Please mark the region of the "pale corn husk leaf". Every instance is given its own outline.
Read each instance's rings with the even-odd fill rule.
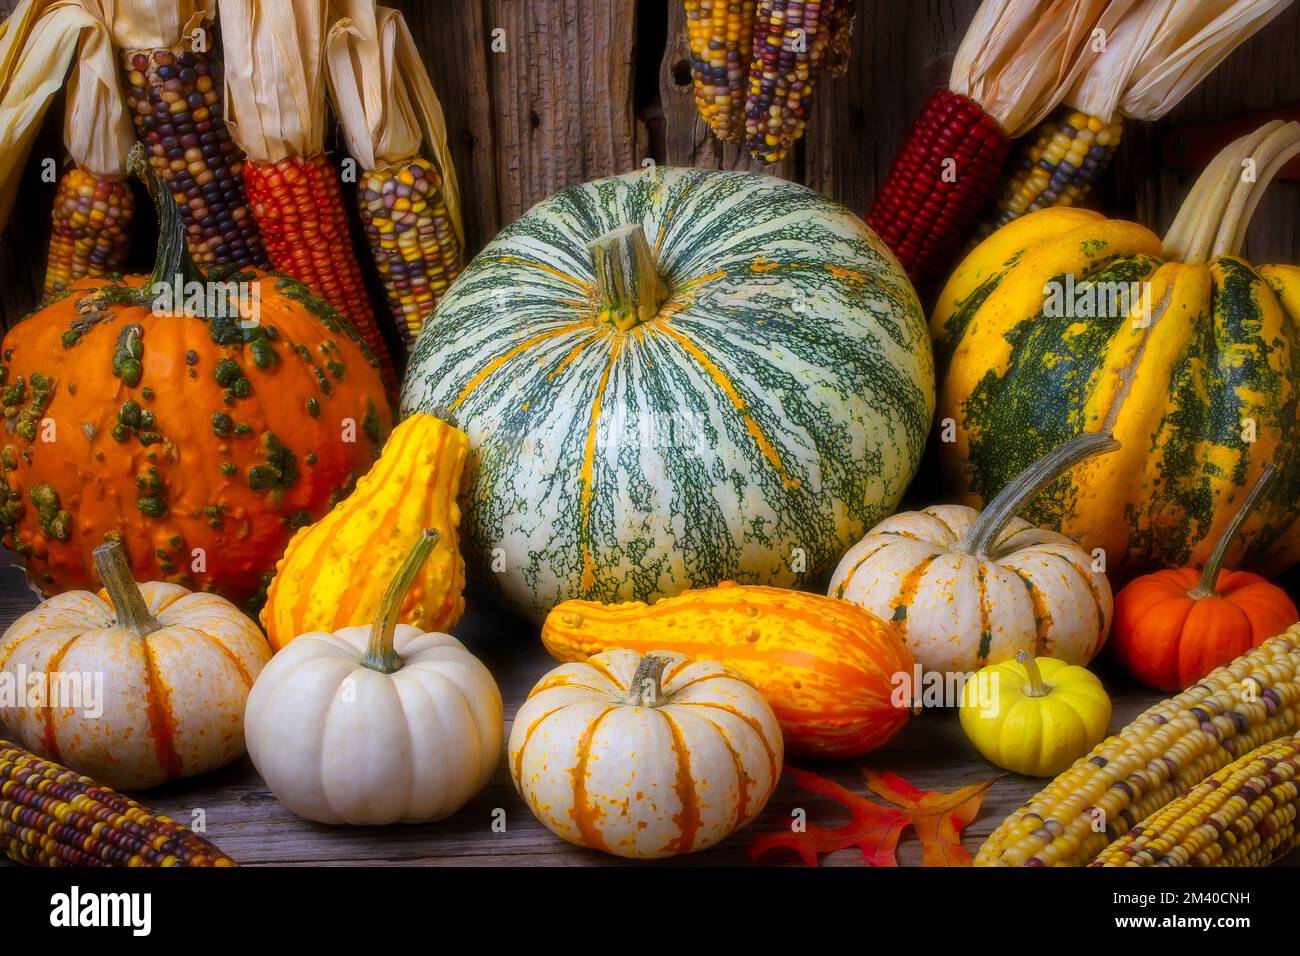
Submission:
[[[289,156],[311,157],[323,150],[325,130],[325,43],[329,25],[327,0],[219,0],[225,69],[227,128],[251,161],[275,163]]]
[[[109,27],[113,0],[80,0],[97,21],[98,27],[82,29],[78,52],[67,87],[64,130],[65,145],[77,166],[99,178],[121,181],[127,177],[126,157],[135,139],[133,125],[122,96],[119,75],[120,67]]]
[[[438,167],[443,179],[443,198],[461,244],[464,239],[456,174],[448,145],[444,114],[405,19],[397,10],[376,6],[371,0],[340,0],[334,7],[347,15],[332,26],[327,43],[328,79],[334,107],[352,156],[366,169],[384,170],[420,155]]]
[[[1127,115],[1147,121],[1161,118],[1174,107],[1239,45],[1282,13],[1293,0],[1178,0],[1144,51],[1119,102],[1119,109]]]
[[[1137,0],[984,0],[955,58],[950,88],[977,101],[1014,138],[1036,127],[1054,108],[1098,53],[1092,41],[1095,29],[1110,33]]]
[[[114,42],[121,48],[127,50],[169,47],[188,37],[206,21],[214,20],[216,0],[103,0],[113,32]]]

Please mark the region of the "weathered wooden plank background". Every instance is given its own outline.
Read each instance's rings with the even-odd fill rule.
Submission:
[[[530,205],[559,188],[593,177],[629,170],[643,161],[735,168],[754,165],[739,147],[722,147],[695,117],[686,64],[681,0],[390,0],[405,11],[446,109],[465,204],[468,245],[473,252]],[[979,1],[975,0],[859,0],[852,62],[846,76],[821,83],[806,139],[793,157],[769,171],[807,183],[862,214],[887,170],[922,100],[947,77],[951,57]],[[1180,127],[1226,119],[1250,112],[1300,104],[1300,6],[1294,6],[1235,53],[1166,120],[1152,126],[1130,126],[1117,162],[1095,199],[1101,209],[1164,227],[1192,180],[1188,172],[1163,166],[1164,146]],[[34,305],[42,271],[53,185],[41,183],[32,164],[11,223],[0,241],[0,321],[7,326]],[[1259,262],[1300,260],[1300,183],[1282,183],[1257,214],[1246,252]],[[35,155],[62,156],[57,103]],[[7,14],[16,0],[0,0],[0,13]],[[147,240],[136,251],[147,256]]]

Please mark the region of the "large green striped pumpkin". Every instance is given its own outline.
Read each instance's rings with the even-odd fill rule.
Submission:
[[[941,373],[937,421],[950,440],[938,444],[947,479],[976,507],[1048,450],[1083,432],[1109,432],[1123,444],[1117,453],[1080,464],[1035,500],[1022,516],[1104,551],[1108,569],[1124,575],[1154,567],[1200,565],[1267,464],[1276,464],[1278,478],[1228,554],[1229,564],[1275,574],[1300,558],[1300,269],[1286,265],[1254,267],[1237,254],[1248,217],[1273,171],[1300,146],[1300,124],[1277,123],[1231,145],[1205,172],[1164,241],[1143,226],[1065,207],[1036,212],[1002,228],[973,251],[951,278],[930,321]],[[1109,297],[1131,283],[1138,296]]]
[[[422,331],[411,356],[401,406],[448,416],[470,436],[472,451],[464,520],[468,562],[523,612],[539,617],[562,599],[646,600],[727,579],[757,584],[806,587],[870,526],[894,508],[916,470],[933,411],[933,365],[924,317],[903,271],[873,232],[846,209],[801,186],[751,173],[654,167],[569,188],[541,202],[500,234],[466,269]]]

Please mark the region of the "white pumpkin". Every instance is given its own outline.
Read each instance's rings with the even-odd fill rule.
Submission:
[[[1032,526],[1014,513],[1074,464],[1120,446],[1107,435],[1087,435],[1059,447],[1007,485],[982,513],[961,505],[933,506],[919,512],[901,512],[879,523],[845,555],[833,575],[828,594],[853,602],[895,625],[924,671],[971,673],[986,665],[1014,659],[1020,650],[1033,657],[1053,657],[1075,665],[1087,665],[1104,645],[1112,617],[1112,593],[1105,574],[1094,567],[1095,557],[1062,534]]]
[[[503,705],[499,689],[486,667],[452,636],[395,623],[405,594],[437,539],[437,533],[426,529],[383,598],[374,624],[304,634],[289,642],[265,668],[249,696],[245,722],[250,758],[278,800],[298,815],[321,823],[362,825],[435,821],[454,813],[485,786],[498,763],[504,737]]]
[[[555,668],[538,682],[516,715],[509,744],[510,769],[516,786],[538,819],[557,835],[574,844],[629,858],[658,858],[692,852],[712,846],[751,821],[763,809],[777,784],[784,754],[781,732],[769,704],[754,687],[716,661],[695,662],[674,652],[656,651],[643,657],[634,651],[619,648]]]
[[[134,583],[120,542],[96,546],[92,555],[107,589],[99,594],[78,590],[56,595],[17,619],[0,638],[0,675],[13,694],[0,694],[0,719],[18,743],[115,789],[138,790],[217,769],[244,754],[243,713],[250,687],[271,655],[258,626],[224,598],[163,582]]]

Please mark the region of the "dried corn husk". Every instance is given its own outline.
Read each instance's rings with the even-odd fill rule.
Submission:
[[[115,43],[123,50],[162,48],[173,45],[183,37],[191,36],[194,30],[215,17],[215,0],[104,0]]]
[[[445,116],[403,15],[394,9],[375,5],[372,0],[343,0],[335,5],[344,15],[331,29],[326,43],[330,94],[351,154],[364,169],[383,171],[421,155],[435,165],[442,175],[444,200],[460,243],[464,241],[456,176],[448,145]]]
[[[84,6],[101,25],[98,29],[82,29],[78,53],[68,82],[65,113],[64,140],[70,155],[77,166],[99,178],[120,181],[127,178],[126,157],[135,139],[133,125],[122,96],[119,78],[119,67],[108,24],[113,0],[81,0]]]
[[[1056,107],[1078,77],[1099,54],[1092,40],[1097,29],[1109,34],[1137,0],[984,0],[956,53],[949,88],[976,101],[1015,138],[1034,128]]]
[[[312,157],[323,150],[325,131],[325,45],[329,23],[328,0],[219,0],[223,46],[227,67],[225,74],[228,130],[249,159],[258,162],[277,162],[289,156]]]

